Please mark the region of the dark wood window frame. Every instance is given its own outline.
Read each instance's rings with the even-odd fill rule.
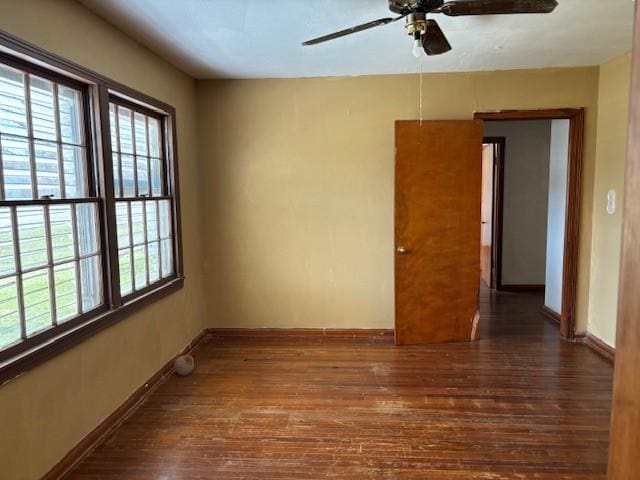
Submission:
[[[13,346],[0,351],[0,384],[4,383],[120,321],[141,308],[183,287],[184,282],[176,130],[176,113],[173,107],[33,45],[0,30],[0,61],[51,80],[82,90],[87,154],[87,174],[90,197],[96,197],[98,203],[102,262],[103,305],[64,323],[40,332]],[[171,200],[171,222],[173,241],[173,274],[124,297],[120,293],[116,220],[109,113],[109,103],[115,101],[161,120],[163,157],[166,171],[165,198]],[[38,201],[45,204],[74,203],[76,199],[47,199]],[[5,202],[15,205],[17,201]]]

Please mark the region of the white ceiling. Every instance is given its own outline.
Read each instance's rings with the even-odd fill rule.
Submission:
[[[245,78],[343,76],[374,74],[411,73],[418,71],[418,62],[411,54],[412,43],[401,22],[377,28],[317,46],[301,47],[302,41],[374,19],[391,16],[385,0],[79,0],[84,4],[195,78]],[[439,57],[424,57],[424,70],[430,72],[464,71],[590,65],[598,64],[630,50],[633,22],[633,0],[559,0],[559,7],[550,15],[521,15],[478,17],[450,17],[434,15],[449,38],[454,50]]]

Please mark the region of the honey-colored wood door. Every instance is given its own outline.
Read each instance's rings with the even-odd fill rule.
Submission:
[[[483,129],[481,120],[466,121],[396,121],[395,210],[395,335],[397,344],[417,344],[471,341],[477,337],[478,301],[480,274],[480,234],[481,178]]]

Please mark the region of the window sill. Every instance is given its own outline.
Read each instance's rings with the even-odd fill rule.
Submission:
[[[80,343],[112,325],[117,323],[144,307],[184,287],[184,277],[182,276],[171,280],[159,287],[150,291],[119,307],[105,312],[73,329],[51,338],[47,341],[6,360],[0,362],[0,386],[20,376],[31,369]]]

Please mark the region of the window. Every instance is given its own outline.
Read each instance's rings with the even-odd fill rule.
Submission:
[[[48,54],[39,52],[38,61],[33,63],[0,52],[0,380],[20,372],[30,355],[45,357],[56,352],[55,344],[70,346],[70,338],[83,338],[124,315],[135,305],[145,303],[182,285],[179,244],[179,216],[174,137],[175,113],[170,107]],[[19,50],[24,46],[16,41],[7,41]],[[44,57],[54,69],[42,68]],[[68,74],[60,73],[61,65]]]
[[[173,273],[171,214],[171,200],[167,195],[166,167],[164,161],[161,121],[156,116],[113,101],[110,105],[110,115],[112,158],[118,239],[118,251],[120,290],[123,296],[142,290]]]
[[[83,92],[71,86],[60,83],[5,65],[0,65],[0,198],[3,202],[0,212],[0,348],[16,343],[42,331],[92,310],[102,304],[101,253],[98,231],[97,199],[91,196],[87,176],[87,147],[83,130]]]

